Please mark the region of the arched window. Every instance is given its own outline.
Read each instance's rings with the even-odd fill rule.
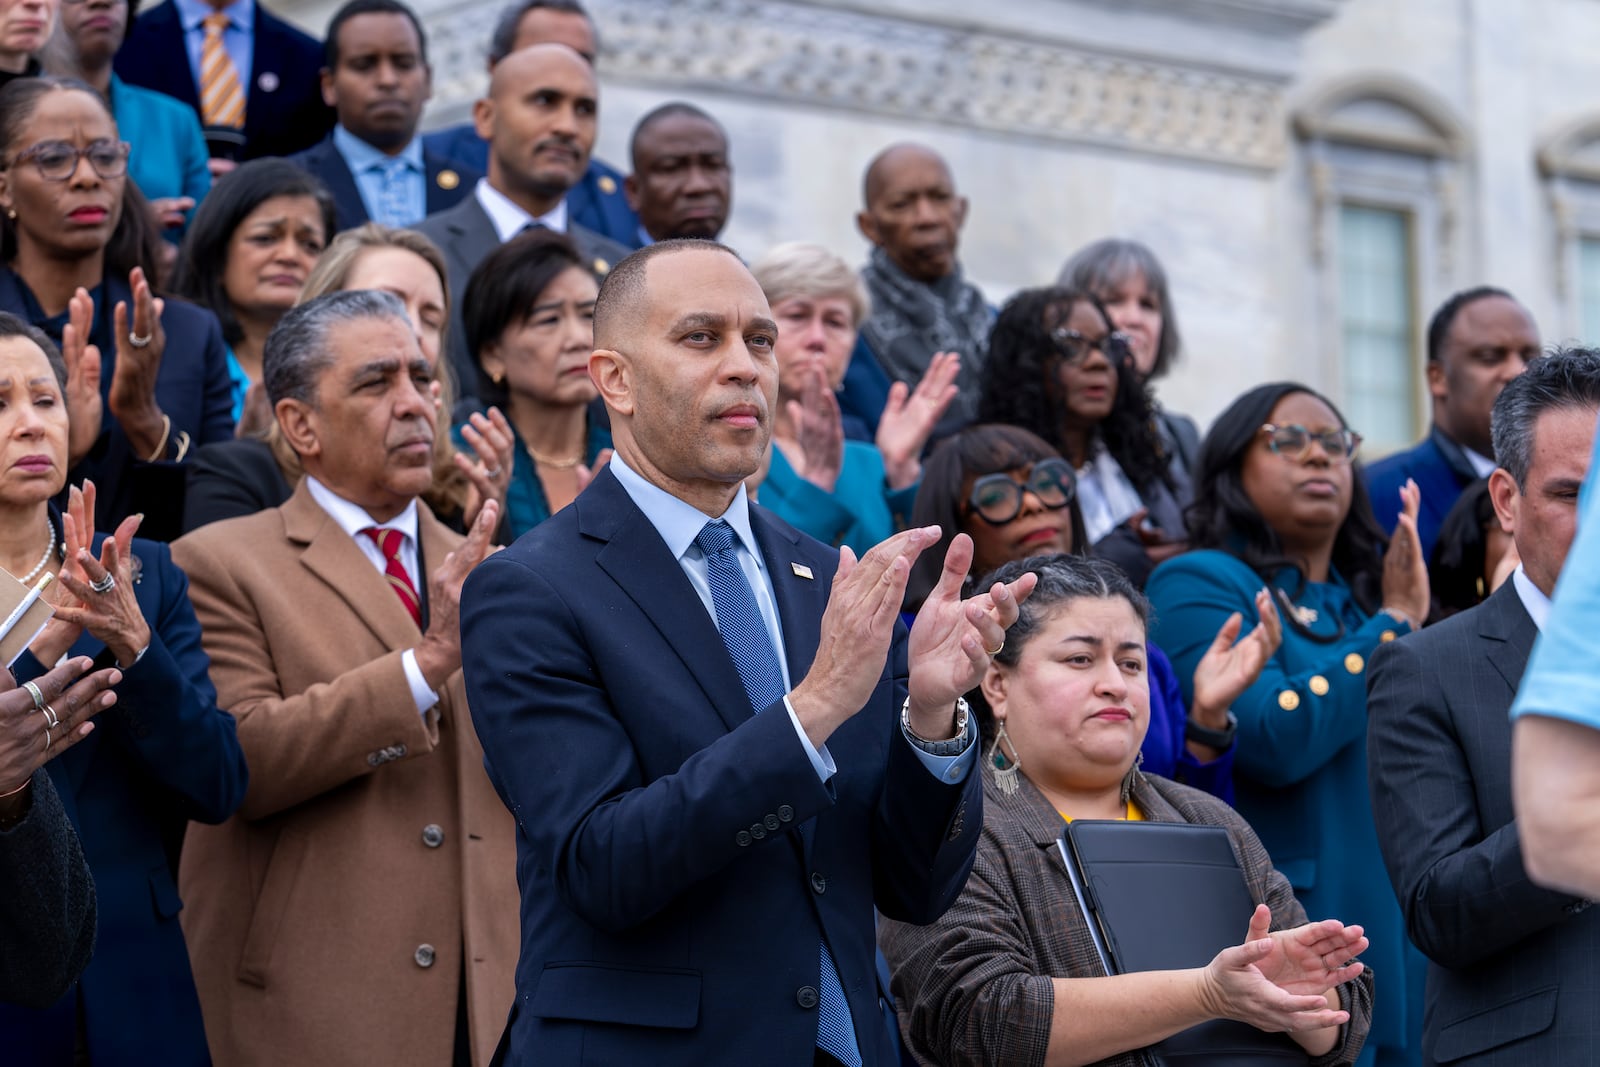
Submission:
[[[1557,335],[1564,339],[1578,339],[1589,345],[1600,345],[1600,115],[1590,114],[1565,124],[1540,141],[1536,159],[1548,199],[1554,242],[1556,295],[1561,319]]]

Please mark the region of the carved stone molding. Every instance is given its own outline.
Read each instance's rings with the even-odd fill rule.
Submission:
[[[1277,168],[1285,158],[1287,136],[1282,73],[1129,55],[909,16],[889,16],[799,0],[597,0],[591,5],[601,32],[603,69],[609,81],[715,91],[919,121],[932,121],[1044,139],[1114,146],[1250,168]],[[496,11],[488,5],[447,2],[426,13],[440,100],[471,98],[483,85],[482,52]]]

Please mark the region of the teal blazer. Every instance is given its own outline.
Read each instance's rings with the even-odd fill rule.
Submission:
[[[1372,945],[1362,958],[1375,972],[1378,990],[1368,1048],[1382,1064],[1420,1063],[1421,1003],[1427,964],[1407,939],[1403,917],[1389,883],[1378,842],[1367,783],[1367,660],[1378,645],[1410,630],[1388,614],[1367,615],[1342,579],[1300,585],[1296,571],[1285,569],[1272,582],[1295,596],[1306,627],[1315,635],[1334,639],[1319,642],[1285,623],[1283,644],[1256,681],[1231,707],[1238,720],[1234,762],[1235,806],[1251,825],[1311,916],[1362,925]],[[1169,655],[1188,701],[1193,699],[1192,674],[1230,613],[1241,612],[1246,630],[1258,621],[1253,598],[1263,578],[1237,557],[1218,550],[1200,550],[1176,557],[1156,568],[1145,590],[1155,609],[1151,638]]]
[[[513,467],[506,500],[505,513],[499,532],[503,543],[508,544],[550,517],[551,511],[534,463],[523,440],[513,426],[514,441]],[[592,469],[599,452],[613,447],[609,429],[590,420],[586,430],[584,463]],[[471,455],[472,450],[461,435],[459,422],[452,430],[452,438],[457,447]]]
[[[123,82],[113,73],[108,96],[121,139],[131,146],[128,174],[147,199],[190,196],[198,204],[210,190],[211,180],[207,167],[208,151],[196,113],[175,99],[158,92]]]
[[[846,440],[842,467],[832,494],[799,476],[775,445],[768,474],[759,491],[759,503],[805,533],[836,548],[846,544],[860,555],[898,530],[908,528],[917,485],[894,491],[887,486],[883,459],[875,446],[865,442]]]

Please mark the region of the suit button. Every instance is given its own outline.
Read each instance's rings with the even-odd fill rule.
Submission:
[[[777,814],[780,821],[787,823],[793,820],[794,814],[792,807],[785,804],[778,808]]]
[[[776,831],[781,827],[781,822],[775,814],[768,814],[763,821],[765,826],[768,831]]]
[[[395,758],[405,757],[407,751],[406,745],[402,744],[396,746],[391,750]]]
[[[422,841],[428,848],[437,848],[442,845],[445,835],[441,827],[435,824],[429,824],[422,830]]]
[[[367,760],[370,767],[377,767],[383,761],[380,752],[373,752],[368,755]]]
[[[742,830],[736,834],[736,844],[741,847],[746,847],[750,845],[753,839],[748,831]]]
[[[826,878],[819,873],[813,872],[810,877],[810,884],[815,893],[820,895],[825,893],[827,885]]]
[[[432,945],[424,943],[418,946],[414,953],[414,960],[419,967],[428,968],[433,965],[435,958],[435,950]]]
[[[767,834],[765,827],[760,823],[754,823],[750,828],[749,833],[752,838],[756,840],[764,839]]]
[[[816,988],[809,986],[802,986],[797,990],[796,997],[797,1004],[804,1009],[810,1010],[817,1006],[819,998]]]

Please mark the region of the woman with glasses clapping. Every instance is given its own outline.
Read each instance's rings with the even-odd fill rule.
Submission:
[[[1107,311],[1096,297],[1082,290],[1059,287],[1024,290],[1003,306],[993,327],[982,377],[981,419],[1023,427],[1056,447],[1074,466],[1086,535],[1096,554],[1115,561],[1141,587],[1155,565],[1185,550],[1182,511],[1190,497],[1189,480],[1173,459],[1158,427],[1155,405],[1148,385],[1140,378],[1123,337],[1113,330]]]
[[[233,436],[231,386],[220,328],[211,312],[154,295],[158,240],[146,202],[127,174],[128,150],[103,98],[82,82],[51,78],[23,78],[0,89],[0,308],[41,329],[70,356],[65,400],[71,413],[69,484],[92,478],[101,488],[96,526],[112,530],[128,515],[144,513],[141,535],[160,541],[178,535],[185,477],[181,462],[200,444]]]
[[[1381,979],[1367,1056],[1379,1064],[1416,1062],[1424,966],[1407,942],[1401,913],[1386,877],[1370,810],[1366,762],[1367,702],[1365,664],[1375,647],[1420,625],[1430,608],[1429,582],[1416,531],[1420,494],[1413,482],[1401,490],[1405,508],[1389,544],[1372,515],[1356,453],[1361,441],[1330,403],[1301,384],[1276,383],[1250,390],[1221,415],[1202,444],[1188,528],[1191,551],[1157,568],[1146,589],[1157,613],[1151,636],[1169,653],[1181,679],[1196,667],[1222,620],[1235,612],[1254,618],[1257,591],[1266,583],[1283,619],[1285,639],[1258,679],[1234,701],[1236,803],[1311,914],[1333,913],[1364,927],[1373,944],[1366,960]]]

